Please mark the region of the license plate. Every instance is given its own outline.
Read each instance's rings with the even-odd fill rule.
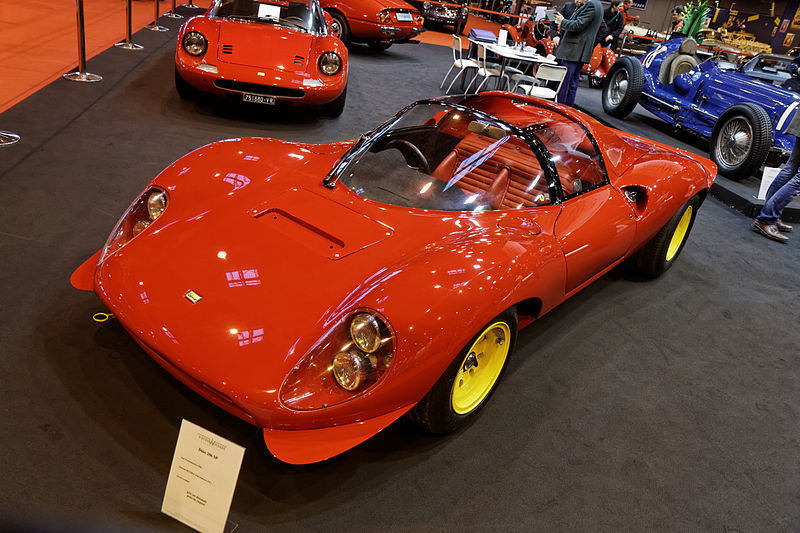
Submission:
[[[412,21],[413,19],[412,15],[409,13],[404,13],[400,12],[398,13],[397,13],[396,17],[398,21]]]
[[[275,105],[277,99],[273,96],[269,96],[247,93],[243,93],[242,98],[244,102],[264,104]]]

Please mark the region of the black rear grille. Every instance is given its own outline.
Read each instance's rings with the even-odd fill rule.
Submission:
[[[224,89],[255,94],[294,98],[300,98],[305,96],[305,91],[298,89],[266,85],[223,79],[218,79],[213,83],[218,87]]]
[[[233,49],[232,45],[222,45],[222,54],[231,54],[233,53]]]

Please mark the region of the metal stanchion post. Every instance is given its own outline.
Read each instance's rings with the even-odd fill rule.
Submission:
[[[76,0],[76,13],[78,32],[79,71],[66,74],[62,76],[70,81],[91,82],[97,82],[102,80],[102,76],[86,72],[85,44],[84,19],[83,0]]]
[[[0,147],[10,145],[15,143],[20,140],[20,136],[10,132],[4,131],[0,131]]]
[[[115,46],[123,49],[130,50],[141,50],[143,46],[132,42],[132,21],[131,0],[126,0],[126,39],[124,42],[116,43]]]
[[[146,27],[148,29],[153,31],[162,32],[168,31],[168,27],[160,26],[159,23],[159,0],[154,0],[154,9],[155,15],[154,22]]]
[[[185,7],[195,9],[204,9],[200,7],[193,5],[193,0],[189,0],[188,3],[180,5],[182,6],[180,7]]]
[[[164,17],[176,19],[181,19],[184,17],[176,12],[176,1],[172,0],[172,7],[170,12],[164,14]]]

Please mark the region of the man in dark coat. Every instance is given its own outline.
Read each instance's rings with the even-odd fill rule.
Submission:
[[[558,102],[574,107],[574,103],[582,66],[590,61],[599,27],[603,19],[603,8],[598,0],[576,0],[577,9],[568,19],[559,13],[555,13],[555,22],[560,25],[561,37],[555,55],[568,70],[558,95]]]

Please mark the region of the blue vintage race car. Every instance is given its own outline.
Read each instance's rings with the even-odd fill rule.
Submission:
[[[677,38],[656,46],[639,59],[628,56],[621,57],[613,65],[603,84],[602,100],[604,109],[609,115],[621,118],[627,116],[638,103],[653,114],[677,127],[689,130],[710,140],[709,152],[720,173],[731,179],[738,180],[751,176],[769,159],[776,162],[791,151],[795,137],[787,132],[800,132],[800,95],[781,86],[792,77],[792,57],[760,53],[741,66],[718,58],[702,61],[697,55],[697,44],[692,38]]]

